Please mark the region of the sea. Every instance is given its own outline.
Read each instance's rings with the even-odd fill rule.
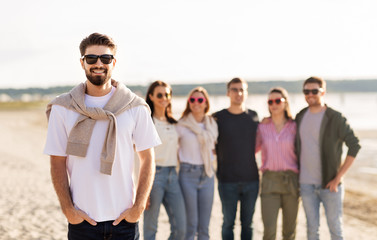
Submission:
[[[341,112],[346,117],[348,122],[354,130],[377,130],[377,92],[367,93],[352,93],[348,92],[346,93],[327,93],[325,96],[325,103],[330,107]],[[267,94],[249,94],[249,95],[245,103],[247,108],[254,110],[257,112],[260,119],[269,116],[267,101],[268,97]],[[307,106],[303,93],[296,93],[289,96],[291,109],[293,116],[294,116],[303,108]],[[228,107],[230,103],[229,98],[225,96],[210,96],[210,113],[212,113]],[[187,97],[173,97],[172,102],[172,109],[174,117],[179,119],[186,105]]]

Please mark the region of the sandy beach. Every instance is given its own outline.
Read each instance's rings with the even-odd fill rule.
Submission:
[[[61,212],[59,204],[50,179],[49,166],[49,157],[42,154],[45,140],[47,125],[43,109],[33,109],[35,110],[0,111],[0,179],[1,183],[0,194],[0,239],[8,240],[13,239],[66,239],[67,229],[67,224],[64,216]],[[361,141],[362,149],[345,179],[346,192],[344,208],[344,231],[347,239],[375,239],[377,235],[377,192],[376,188],[377,166],[377,130],[372,131],[356,131]],[[222,217],[220,200],[216,188],[210,227],[210,233],[211,239],[221,239],[221,231]],[[157,239],[167,239],[170,229],[167,216],[163,207],[159,219],[159,226]],[[262,239],[263,231],[263,225],[261,221],[260,203],[258,199],[254,220],[254,239]],[[305,217],[302,207],[300,206],[296,239],[306,239],[306,224]],[[324,214],[321,214],[321,239],[330,239]],[[235,231],[235,239],[239,239],[240,225],[237,220]],[[280,235],[281,223],[279,223],[278,239],[281,239]],[[142,230],[142,218],[139,225]]]

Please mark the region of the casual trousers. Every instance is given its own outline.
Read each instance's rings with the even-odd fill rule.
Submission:
[[[211,215],[214,193],[214,176],[208,177],[205,172],[204,165],[195,165],[184,163],[180,164],[179,180],[184,198],[187,220],[186,235],[185,240],[193,240],[197,235],[197,240],[205,240],[209,239],[209,226]]]
[[[255,181],[251,182],[226,183],[218,182],[218,188],[220,197],[222,204],[223,217],[222,234],[222,240],[234,240],[234,235],[233,231],[237,208],[238,201],[240,201],[241,206],[240,207],[241,233],[241,240],[248,240],[252,239],[253,233],[252,221],[255,208],[255,204],[258,196],[259,186],[259,181]]]
[[[150,196],[150,204],[148,209],[144,213],[144,220],[143,231],[145,240],[154,240],[156,236],[158,222],[158,218],[161,204],[163,204],[169,217],[171,229],[169,240],[183,240],[186,232],[186,221],[185,206],[175,167],[166,167],[156,166],[156,174]]]
[[[308,240],[319,240],[320,210],[321,201],[324,207],[328,226],[330,231],[331,239],[334,240],[339,240],[343,239],[342,224],[342,216],[343,208],[344,190],[343,185],[338,185],[338,192],[332,192],[328,189],[322,189],[321,185],[309,184],[300,184],[301,195],[302,201],[306,216],[307,222],[307,234]]]
[[[113,221],[98,222],[96,226],[93,226],[86,221],[81,222],[83,223],[72,225],[74,224],[68,224],[68,239],[71,240],[138,240],[139,236],[138,223],[130,223],[124,220],[116,226],[112,225]]]
[[[283,225],[282,234],[284,240],[291,240],[295,239],[296,226],[299,202],[298,178],[298,174],[291,171],[282,171],[278,172],[266,171],[263,175],[262,179],[261,198],[261,204],[262,218],[264,226],[264,231],[263,240],[276,240],[277,221],[279,210],[282,209]]]

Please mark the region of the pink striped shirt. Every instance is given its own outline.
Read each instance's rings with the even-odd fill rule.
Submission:
[[[282,130],[278,134],[272,121],[270,123],[264,124],[260,123],[258,127],[256,149],[256,151],[262,150],[262,165],[260,169],[263,172],[267,170],[272,171],[282,171],[291,170],[297,173],[299,172],[298,167],[297,158],[295,154],[295,149],[294,145],[296,132],[296,123],[290,119],[284,126]]]

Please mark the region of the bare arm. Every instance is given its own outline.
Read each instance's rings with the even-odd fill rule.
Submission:
[[[140,218],[142,214],[146,207],[147,202],[153,183],[155,171],[154,150],[155,149],[151,148],[146,150],[138,152],[139,157],[140,161],[140,167],[139,178],[137,186],[136,196],[134,205],[130,208],[124,211],[113,223],[113,225],[117,225],[121,221],[124,219],[128,222],[137,222]]]
[[[60,156],[50,156],[51,174],[52,182],[59,200],[61,207],[62,211],[66,217],[69,223],[74,224],[78,224],[84,220],[88,221],[91,225],[96,225],[96,222],[90,218],[87,214],[80,210],[74,207],[71,196],[69,185],[69,183],[66,166],[66,157]]]
[[[342,178],[346,173],[353,163],[355,159],[354,157],[347,155],[347,156],[344,162],[341,166],[335,178],[329,182],[326,186],[331,192],[337,192],[337,187],[339,184]]]

